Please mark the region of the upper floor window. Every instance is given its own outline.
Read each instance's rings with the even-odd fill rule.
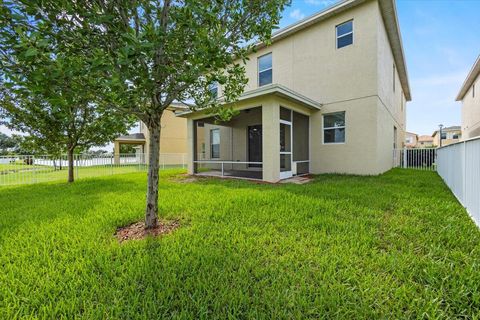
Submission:
[[[325,114],[323,117],[323,125],[324,137],[323,141],[325,144],[334,143],[345,143],[345,112],[336,112],[338,113]]]
[[[213,99],[216,99],[218,96],[218,83],[216,82],[214,82],[209,85],[209,90],[211,95]]]
[[[272,53],[269,53],[258,58],[258,85],[259,87],[264,85],[271,84],[273,79],[272,74],[273,69],[272,68]]]
[[[348,21],[337,26],[336,27],[336,39],[337,49],[353,44],[353,20]]]
[[[447,139],[447,133],[443,132],[442,131],[440,139],[441,138],[443,140]]]
[[[211,151],[210,149],[212,159],[219,158],[220,158],[220,129],[211,129],[210,132],[210,143]]]

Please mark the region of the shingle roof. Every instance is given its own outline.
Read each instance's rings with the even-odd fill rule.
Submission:
[[[428,135],[421,135],[420,137],[419,135],[418,141],[421,142],[428,142],[433,141],[433,137]]]

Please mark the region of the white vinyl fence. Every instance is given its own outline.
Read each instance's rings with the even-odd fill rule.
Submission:
[[[436,167],[437,149],[433,148],[416,148],[414,149],[395,149],[393,154],[394,166],[395,167],[414,169],[431,171],[435,171]]]
[[[0,156],[0,186],[24,184],[30,184],[40,182],[62,180],[67,180],[68,174],[68,163],[66,155],[57,156],[41,155],[10,155],[8,156]],[[135,154],[79,154],[74,155],[74,173],[75,179],[123,173],[138,172],[147,170],[147,164],[148,154],[137,153]],[[169,153],[167,154],[160,154],[160,169],[175,168],[186,168],[186,154],[179,154]]]
[[[460,202],[467,210],[476,224],[480,227],[480,137],[476,138],[443,147],[438,150],[438,173]]]

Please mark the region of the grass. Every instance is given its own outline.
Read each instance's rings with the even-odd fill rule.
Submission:
[[[0,164],[0,186],[6,186],[55,181],[66,181],[68,176],[68,167],[64,166],[61,170],[52,166],[40,165],[26,165],[23,163],[15,163],[11,164]],[[105,165],[97,165],[85,167],[75,167],[74,171],[75,179],[79,179],[97,177],[108,175],[129,173],[138,172],[146,172],[146,165],[142,164],[130,164],[112,165],[109,164]],[[165,165],[160,168],[163,169],[179,168],[183,165],[179,164],[177,165]]]
[[[68,167],[63,167],[61,171],[50,166],[34,165],[0,164],[0,186],[27,184],[42,182],[57,181],[66,181],[68,176]],[[122,165],[117,166],[103,165],[76,168],[74,172],[76,179],[90,178],[108,175],[129,173],[136,172],[146,172],[146,166],[137,164],[129,165]]]
[[[180,183],[177,170],[163,171],[159,190],[161,216],[166,219],[180,218],[182,227],[165,237],[119,244],[113,235],[117,227],[142,219],[146,178],[144,174],[136,173],[81,180],[72,185],[53,183],[0,188],[0,318],[134,318],[237,318],[266,319],[317,318],[480,318],[480,232],[437,175],[431,172],[396,169],[377,177],[321,175],[308,185],[272,185],[230,180],[205,179],[192,183]]]

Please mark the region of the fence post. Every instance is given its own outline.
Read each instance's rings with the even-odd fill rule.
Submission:
[[[464,202],[463,206],[466,206],[467,201],[466,200],[466,194],[467,194],[466,190],[467,164],[467,152],[466,141],[464,141],[463,144],[463,154],[464,158],[463,165],[463,173],[462,171],[463,177],[463,202]]]
[[[407,148],[404,147],[403,152],[403,168],[407,168]]]
[[[35,158],[34,154],[32,157],[33,174],[33,183],[36,183],[37,182],[36,173]]]
[[[224,175],[224,162],[222,162],[221,165],[222,173],[221,174],[223,178]]]

